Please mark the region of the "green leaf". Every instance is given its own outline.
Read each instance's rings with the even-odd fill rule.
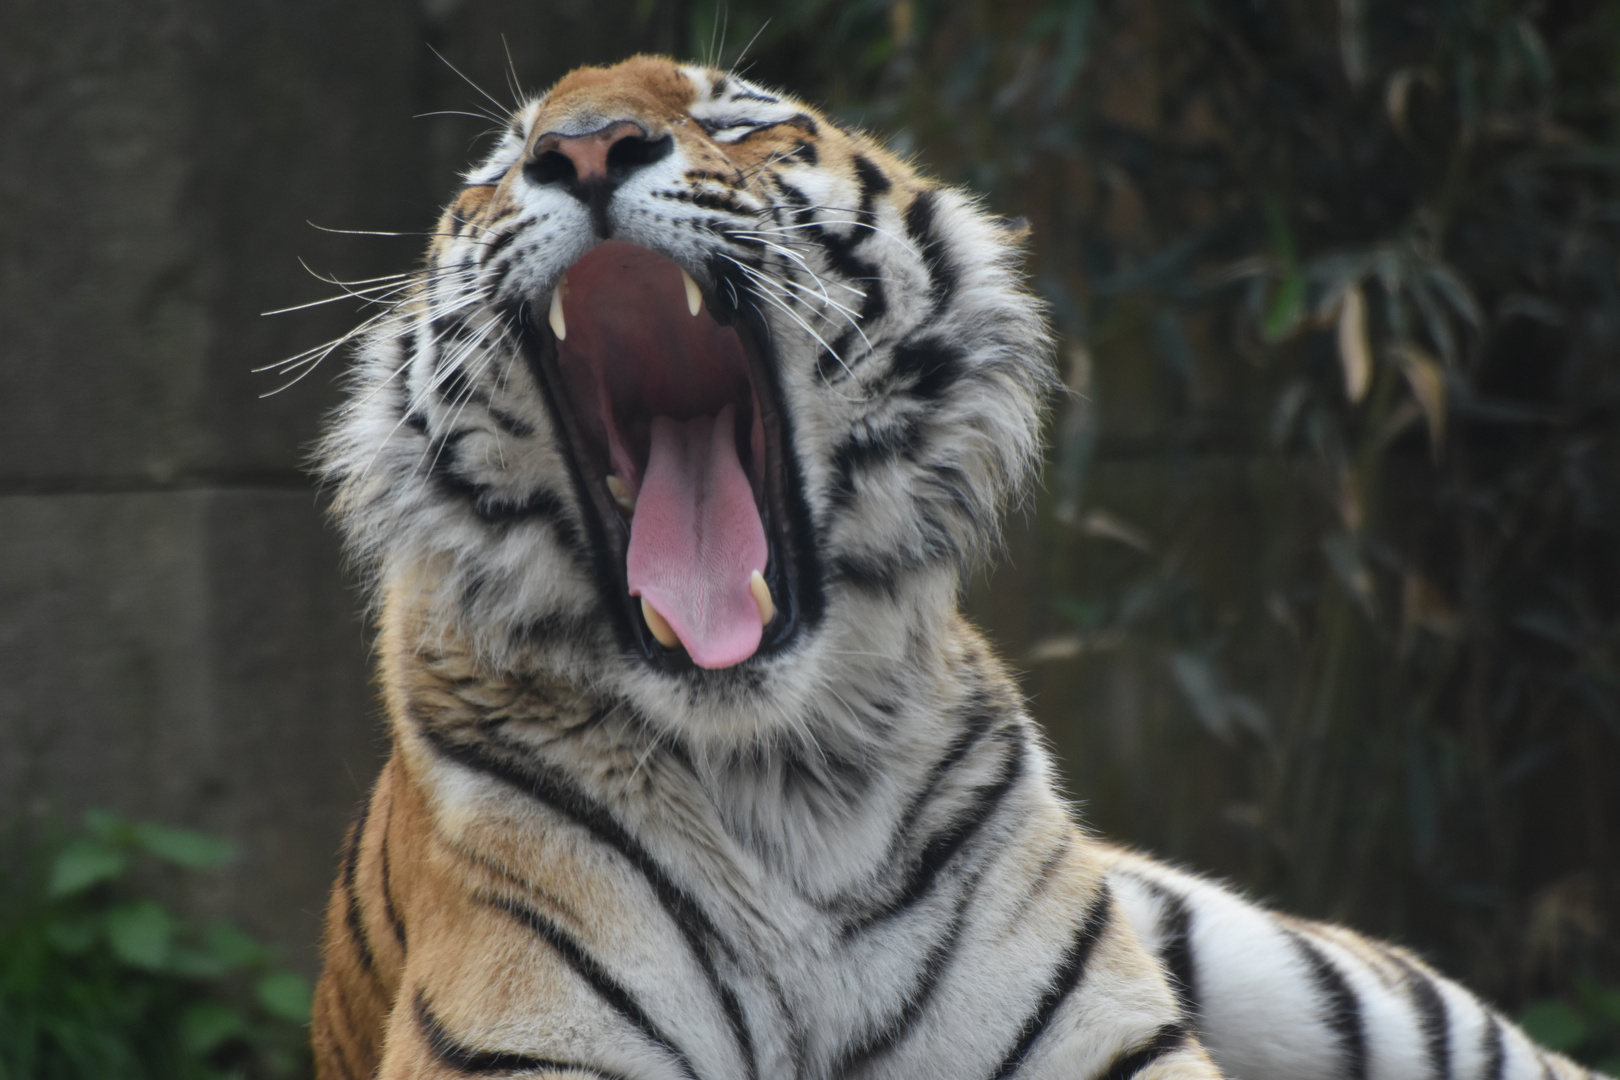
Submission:
[[[107,843],[121,846],[129,842],[130,828],[120,817],[106,810],[93,808],[86,811],[84,815],[85,827],[93,836]]]
[[[181,1017],[180,1036],[182,1045],[191,1055],[204,1056],[212,1052],[230,1039],[243,1034],[247,1028],[247,1019],[237,1010],[213,1002],[204,1002],[190,1006]]]
[[[1051,601],[1054,608],[1081,628],[1088,630],[1096,630],[1106,622],[1106,608],[1100,603],[1093,600],[1084,600],[1067,596],[1056,596]]]
[[[1612,1023],[1620,1023],[1620,987],[1605,987],[1593,981],[1583,980],[1577,988],[1583,1012],[1594,1015]]]
[[[255,985],[256,996],[265,1009],[276,1017],[298,1024],[307,1024],[311,1018],[312,996],[309,984],[303,977],[291,972],[275,972],[261,978]]]
[[[44,931],[46,939],[57,951],[69,955],[79,955],[87,951],[94,942],[96,935],[96,925],[92,919],[79,918],[55,920],[47,924]]]
[[[1232,734],[1224,695],[1216,671],[1207,659],[1192,652],[1179,651],[1172,653],[1169,662],[1173,678],[1195,716],[1211,734],[1224,741],[1229,741]]]
[[[1562,1002],[1549,1000],[1532,1004],[1521,1013],[1518,1019],[1520,1025],[1532,1039],[1552,1049],[1562,1052],[1572,1050],[1584,1042],[1588,1031],[1587,1023],[1577,1013]]]
[[[175,917],[157,903],[147,900],[124,905],[109,911],[104,918],[104,927],[108,942],[117,957],[132,966],[153,970],[161,970],[169,959],[172,941],[177,925]]]
[[[137,843],[149,853],[164,860],[189,869],[206,869],[218,866],[235,858],[235,849],[227,842],[202,833],[147,823],[136,825],[134,832]]]
[[[198,980],[215,980],[231,971],[231,965],[225,964],[216,956],[208,951],[177,944],[171,949],[166,965],[168,971],[183,978]]]
[[[58,853],[53,861],[48,888],[48,896],[59,898],[77,894],[96,884],[120,876],[127,866],[127,860],[123,854],[96,840],[86,838],[74,841]]]
[[[205,936],[204,944],[207,951],[222,964],[230,968],[240,968],[264,963],[269,957],[268,950],[252,937],[231,924],[222,921],[211,924]]]
[[[1304,277],[1296,269],[1284,277],[1270,297],[1262,323],[1262,336],[1266,341],[1275,343],[1289,336],[1301,323],[1305,311],[1306,285]]]

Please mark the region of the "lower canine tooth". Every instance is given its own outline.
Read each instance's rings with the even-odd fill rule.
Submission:
[[[679,639],[667,621],[650,604],[644,596],[641,601],[642,614],[655,639],[664,647],[673,649],[678,645]]]
[[[566,289],[566,277],[564,277],[555,288],[551,297],[548,323],[559,341],[566,339],[566,329],[563,306],[563,296]]]
[[[750,576],[749,587],[760,613],[762,625],[768,625],[774,616],[775,612],[774,602],[769,588],[760,571],[755,570]]]
[[[681,272],[689,313],[695,317],[701,309],[702,301],[702,295],[698,285],[683,268]]]
[[[635,506],[635,500],[626,482],[616,474],[610,474],[606,480],[606,485],[610,493],[619,507],[628,514],[633,514]]]

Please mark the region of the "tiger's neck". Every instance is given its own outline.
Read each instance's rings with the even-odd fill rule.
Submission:
[[[950,634],[914,635],[905,650],[903,679],[890,663],[848,664],[843,684],[823,686],[817,707],[774,720],[763,735],[745,739],[709,732],[681,732],[624,699],[509,654],[495,661],[445,621],[432,616],[427,590],[394,590],[385,602],[380,652],[397,760],[428,794],[443,832],[511,829],[515,807],[537,793],[602,815],[617,827],[692,857],[784,881],[803,897],[846,906],[882,889],[882,877],[894,860],[893,837],[906,833],[951,750],[996,728],[1027,725],[1017,687],[978,633],[952,611]]]

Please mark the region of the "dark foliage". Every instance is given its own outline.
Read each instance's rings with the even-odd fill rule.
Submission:
[[[217,1080],[286,1077],[307,1074],[306,1035],[311,993],[303,977],[275,968],[271,951],[228,923],[198,923],[181,917],[148,893],[178,872],[204,871],[232,858],[231,847],[209,836],[150,824],[125,822],[105,812],[91,811],[83,831],[72,835],[47,824],[16,828],[6,846],[8,877],[0,882],[0,1080]]]

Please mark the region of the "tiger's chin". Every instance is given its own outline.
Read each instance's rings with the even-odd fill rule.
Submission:
[[[750,289],[717,263],[690,271],[659,251],[611,239],[594,246],[559,277],[547,295],[529,297],[508,317],[519,327],[523,357],[545,396],[561,439],[593,552],[601,604],[650,669],[673,676],[755,666],[795,645],[806,623],[813,549],[806,541],[805,516],[766,328],[753,308],[743,305]]]

